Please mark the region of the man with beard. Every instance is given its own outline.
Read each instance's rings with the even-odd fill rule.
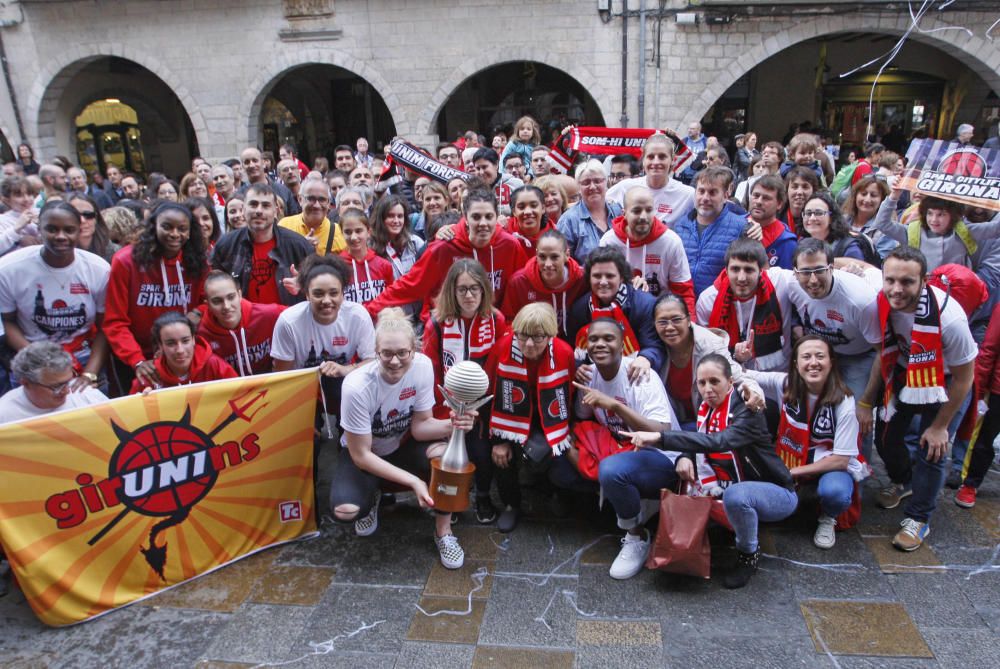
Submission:
[[[245,194],[245,208],[246,227],[228,232],[217,241],[212,257],[212,268],[227,272],[239,281],[242,294],[255,303],[291,305],[302,300],[303,296],[292,295],[285,289],[282,280],[293,276],[291,266],[300,264],[305,257],[313,253],[313,246],[301,235],[276,224],[276,200],[274,192],[265,182],[249,186]]]
[[[763,243],[769,266],[791,269],[793,265],[793,258],[797,239],[776,216],[778,211],[785,201],[786,197],[784,184],[779,177],[768,175],[759,179],[752,187],[749,205],[749,225],[746,235]]]
[[[240,157],[248,183],[239,190],[240,194],[246,194],[251,186],[258,185],[267,185],[276,198],[280,198],[283,202],[286,215],[299,212],[299,208],[294,196],[282,183],[272,180],[266,173],[264,159],[260,151],[252,146],[242,150]]]

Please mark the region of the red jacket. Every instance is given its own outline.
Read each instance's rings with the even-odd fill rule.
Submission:
[[[441,325],[432,317],[425,320],[422,342],[422,351],[432,362],[435,378],[434,384],[435,404],[433,413],[436,418],[445,419],[449,417],[450,407],[444,402],[444,398],[437,386],[443,385],[444,367],[442,363]],[[493,333],[494,343],[492,348],[481,356],[470,355],[469,359],[484,367],[489,354],[499,341],[506,335],[508,328],[508,321],[501,312],[494,308],[492,312],[494,319],[494,326]],[[470,329],[470,321],[465,321],[465,327],[467,334]],[[470,342],[468,337],[464,345],[468,348]]]
[[[159,388],[164,388],[229,378],[237,378],[237,374],[227,362],[213,353],[208,343],[202,337],[196,337],[194,354],[187,378],[182,381],[171,372],[162,356],[155,359],[154,363],[160,379]],[[140,393],[146,386],[137,377],[133,382],[130,394]]]
[[[287,308],[283,305],[254,303],[244,298],[241,302],[241,317],[240,324],[232,330],[222,327],[205,304],[198,308],[203,314],[197,334],[207,341],[212,351],[242,376],[272,372],[271,345],[274,328],[279,315]]]
[[[437,295],[448,271],[456,258],[477,258],[493,281],[494,304],[501,304],[504,293],[504,289],[517,269],[525,265],[528,258],[523,246],[508,233],[497,226],[488,246],[483,249],[473,249],[468,236],[467,225],[464,218],[455,227],[456,234],[452,240],[433,242],[427,246],[420,257],[408,273],[399,278],[377,298],[365,305],[374,320],[382,309],[395,306],[402,306],[423,300],[424,306],[421,318],[426,321],[433,300]]]
[[[978,393],[977,399],[982,399],[988,391],[991,394],[1000,394],[1000,369],[997,369],[998,354],[1000,354],[1000,303],[992,311],[988,326],[983,340],[979,347],[979,354],[975,362],[975,380]]]
[[[103,328],[113,353],[132,368],[141,361],[153,358],[154,347],[151,338],[151,327],[156,318],[165,313],[175,311],[185,314],[193,310],[203,301],[203,275],[188,276],[179,265],[181,257],[154,263],[148,268],[139,268],[133,258],[133,246],[126,246],[113,256],[107,289],[105,315]],[[183,294],[179,287],[183,276]],[[161,270],[161,266],[166,268],[166,277]],[[164,295],[164,284],[168,289]]]
[[[349,251],[343,251],[340,255],[352,268],[352,278],[349,284],[344,289],[345,299],[364,305],[378,297],[387,288],[394,282],[394,271],[392,263],[388,260],[375,254],[374,250],[369,249],[363,262],[358,262],[350,255]]]
[[[501,311],[510,323],[523,306],[535,302],[543,302],[550,303],[556,311],[560,336],[568,341],[566,326],[569,311],[573,303],[586,289],[583,270],[573,258],[567,258],[567,280],[560,288],[552,289],[547,288],[541,279],[537,258],[532,257],[526,266],[515,273],[506,289]]]

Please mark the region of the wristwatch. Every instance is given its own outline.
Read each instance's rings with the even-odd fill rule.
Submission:
[[[98,377],[95,373],[89,372],[84,372],[80,375],[87,379],[92,385],[96,385],[98,381]]]

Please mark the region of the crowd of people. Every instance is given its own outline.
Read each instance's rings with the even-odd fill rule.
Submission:
[[[430,464],[453,429],[464,430],[475,472],[474,519],[508,533],[517,528],[526,478],[547,493],[557,516],[605,500],[625,534],[609,575],[626,580],[643,568],[652,543],[647,527],[665,487],[719,499],[736,540],[738,563],[724,576],[727,588],[745,586],[758,566],[758,523],[784,520],[802,505],[815,506],[815,546],[829,550],[861,514],[859,489],[877,452],[889,475],[875,502],[885,508],[903,507],[894,547],[916,551],[927,536],[942,487],[956,487],[955,504],[970,508],[994,456],[992,442],[1000,430],[1000,314],[993,306],[1000,287],[1000,216],[898,189],[902,158],[873,143],[849,170],[838,170],[813,134],[797,133],[786,145],[744,133],[732,158],[693,124],[685,140],[697,160],[675,171],[676,140],[658,133],[645,140],[640,158],[580,156],[570,175],[554,173],[535,121],[527,116],[490,144],[474,132],[427,152],[464,175],[444,183],[401,168],[397,179],[379,181],[384,156],[373,155],[364,137],[307,167],[286,144],[276,161],[253,146],[216,165],[197,157],[179,181],[154,173],[144,180],[111,164],[100,183],[64,159],[36,164],[29,148],[4,168],[0,222],[0,310],[4,331],[0,421],[17,420],[160,388],[291,369],[318,368],[323,392],[316,411],[317,440],[340,434],[329,500],[331,515],[365,537],[377,531],[383,489],[411,490],[422,507],[434,508],[428,485]],[[492,402],[464,417],[451,411],[438,389],[447,371],[462,360],[478,363],[490,376]],[[465,559],[450,513],[434,512],[434,538],[444,567],[458,568]],[[984,423],[974,444],[968,428],[983,413]]]

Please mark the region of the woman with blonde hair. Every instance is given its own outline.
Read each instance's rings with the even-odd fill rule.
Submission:
[[[344,522],[354,522],[357,536],[369,536],[377,530],[379,503],[383,481],[412,489],[421,508],[433,508],[434,502],[427,485],[430,475],[430,460],[443,454],[445,443],[453,429],[472,430],[477,413],[472,410],[462,417],[451,413],[450,419],[433,418],[434,369],[428,357],[417,351],[416,332],[400,308],[391,308],[381,311],[375,334],[376,361],[354,370],[344,380],[341,406],[342,446],[331,483],[330,506],[336,518]],[[449,569],[458,569],[464,565],[464,551],[451,530],[451,513],[436,512],[434,537],[442,565]]]

